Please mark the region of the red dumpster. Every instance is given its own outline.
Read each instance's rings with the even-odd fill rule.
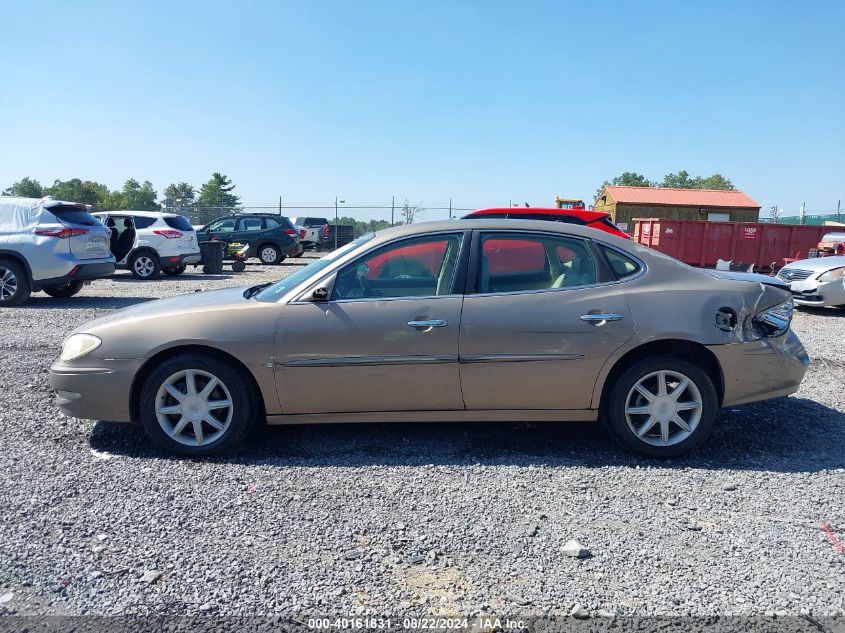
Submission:
[[[830,227],[801,225],[725,222],[648,218],[635,218],[634,223],[634,241],[653,248],[693,266],[714,267],[719,259],[754,266],[755,271],[778,269],[783,266],[785,258],[806,258]]]

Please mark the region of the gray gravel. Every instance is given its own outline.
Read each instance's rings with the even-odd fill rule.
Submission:
[[[146,299],[272,279],[297,269],[296,263],[271,268],[251,265],[244,274],[217,277],[194,275],[152,283],[136,282],[127,274],[93,284],[72,300],[55,300],[39,294],[24,308],[0,310],[0,613],[39,614],[208,613],[229,615],[312,613],[552,613],[595,618],[631,614],[809,614],[813,617],[845,614],[845,560],[820,525],[845,542],[845,343],[845,312],[799,312],[793,324],[814,359],[809,374],[796,396],[724,410],[712,441],[692,456],[663,464],[641,460],[620,449],[597,424],[353,425],[282,427],[259,430],[234,457],[197,461],[174,459],[153,449],[138,428],[65,418],[54,407],[45,372],[67,332],[87,320]],[[589,553],[582,558],[566,556],[563,545],[574,539]]]

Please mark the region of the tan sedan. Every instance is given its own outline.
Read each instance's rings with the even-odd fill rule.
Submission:
[[[603,420],[614,437],[630,449],[649,456],[672,457],[697,447],[710,434],[719,407],[786,395],[796,391],[810,362],[797,336],[789,329],[792,313],[790,293],[776,278],[695,269],[624,239],[584,227],[549,222],[477,219],[402,226],[363,237],[274,284],[199,293],[137,305],[83,325],[66,340],[60,357],[49,370],[60,410],[75,417],[141,423],[154,443],[172,452],[194,456],[220,453],[236,446],[257,420],[271,424],[370,421],[522,421]]]

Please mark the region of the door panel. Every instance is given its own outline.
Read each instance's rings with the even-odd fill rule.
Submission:
[[[283,309],[277,330],[274,358],[277,386],[283,414],[312,413],[463,409],[458,364],[458,338],[462,296],[445,295],[423,298],[291,303]],[[437,327],[409,326],[409,322],[438,320]]]
[[[607,286],[496,295],[472,295],[465,298],[462,316],[460,341],[461,383],[467,409],[589,409],[596,378],[606,359],[633,335],[633,327],[631,311],[617,284]],[[622,316],[618,321],[586,322],[579,317],[590,313],[614,313]]]

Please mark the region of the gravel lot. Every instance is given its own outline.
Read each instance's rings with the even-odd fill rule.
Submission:
[[[814,617],[845,614],[845,554],[836,549],[836,537],[845,543],[845,311],[799,312],[793,323],[814,361],[801,390],[795,396],[723,411],[713,439],[694,455],[671,462],[650,462],[628,455],[596,424],[331,425],[259,429],[234,457],[197,461],[173,459],[151,448],[139,428],[69,419],[54,408],[46,372],[68,331],[91,318],[150,298],[269,280],[297,269],[296,261],[272,268],[250,265],[244,274],[215,277],[191,274],[154,283],[137,282],[124,272],[89,286],[74,300],[55,300],[39,293],[23,308],[0,310],[0,569],[0,613],[39,614],[207,613],[218,614],[404,614],[497,613],[568,614],[578,604],[593,617],[606,614],[808,614]],[[565,557],[562,546],[573,538],[592,552],[586,558]]]

